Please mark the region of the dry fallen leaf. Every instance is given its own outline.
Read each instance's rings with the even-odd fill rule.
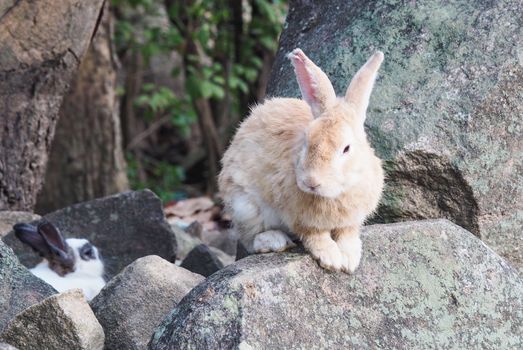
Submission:
[[[171,215],[179,217],[187,217],[199,212],[206,211],[212,209],[215,205],[213,201],[208,197],[197,197],[179,201],[175,204],[165,208],[165,212],[167,216]]]
[[[209,231],[213,231],[218,232],[225,231],[229,228],[231,223],[230,218],[222,212],[222,208],[214,203],[209,197],[197,197],[184,200],[181,200],[173,204],[168,204],[164,209],[168,222],[178,226],[185,230],[191,225],[197,222],[201,227],[204,232]]]

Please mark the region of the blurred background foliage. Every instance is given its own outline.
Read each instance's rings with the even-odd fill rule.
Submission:
[[[182,0],[113,0],[111,9],[115,17],[114,32],[114,48],[120,62],[117,92],[121,98],[120,111],[124,146],[130,184],[132,189],[150,188],[166,201],[206,193],[213,194],[216,190],[216,177],[219,171],[219,161],[239,121],[248,114],[250,106],[263,99],[287,7],[287,1],[275,0]]]

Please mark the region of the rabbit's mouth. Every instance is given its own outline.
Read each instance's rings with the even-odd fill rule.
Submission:
[[[299,189],[303,192],[319,197],[334,199],[338,197],[341,194],[340,191],[330,188],[324,185],[319,185],[313,184],[315,185],[308,184],[304,181],[297,179],[297,185]]]
[[[321,186],[311,186],[306,184],[302,181],[299,181],[298,179],[297,184],[298,186],[301,191],[311,194],[316,195],[320,195],[319,192],[319,187]]]
[[[73,252],[71,248],[67,246],[68,253],[63,256],[48,258],[49,264],[49,268],[55,272],[60,276],[63,277],[66,275],[75,271],[75,257]]]

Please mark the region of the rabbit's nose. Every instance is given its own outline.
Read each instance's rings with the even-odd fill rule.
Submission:
[[[313,191],[320,187],[320,184],[318,180],[314,178],[308,177],[310,178],[305,179],[304,183],[309,189]]]

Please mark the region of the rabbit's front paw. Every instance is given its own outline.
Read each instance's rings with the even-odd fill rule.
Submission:
[[[343,271],[347,269],[347,261],[345,257],[341,253],[337,246],[333,246],[332,248],[319,250],[312,252],[311,250],[311,255],[317,260],[321,267],[329,270],[338,271]]]
[[[342,253],[336,243],[332,240],[328,234],[324,234],[314,237],[307,237],[303,242],[305,247],[309,251],[313,258],[317,260],[321,267],[329,270],[338,271],[342,271],[348,269],[348,262],[346,258]]]
[[[347,264],[344,269],[344,271],[352,273],[356,270],[360,262],[362,254],[362,243],[359,237],[350,236],[348,237],[343,237],[336,242],[342,254],[346,258]]]
[[[296,246],[285,233],[281,231],[277,230],[269,230],[256,235],[253,242],[253,249],[255,253],[281,252],[287,249]]]

